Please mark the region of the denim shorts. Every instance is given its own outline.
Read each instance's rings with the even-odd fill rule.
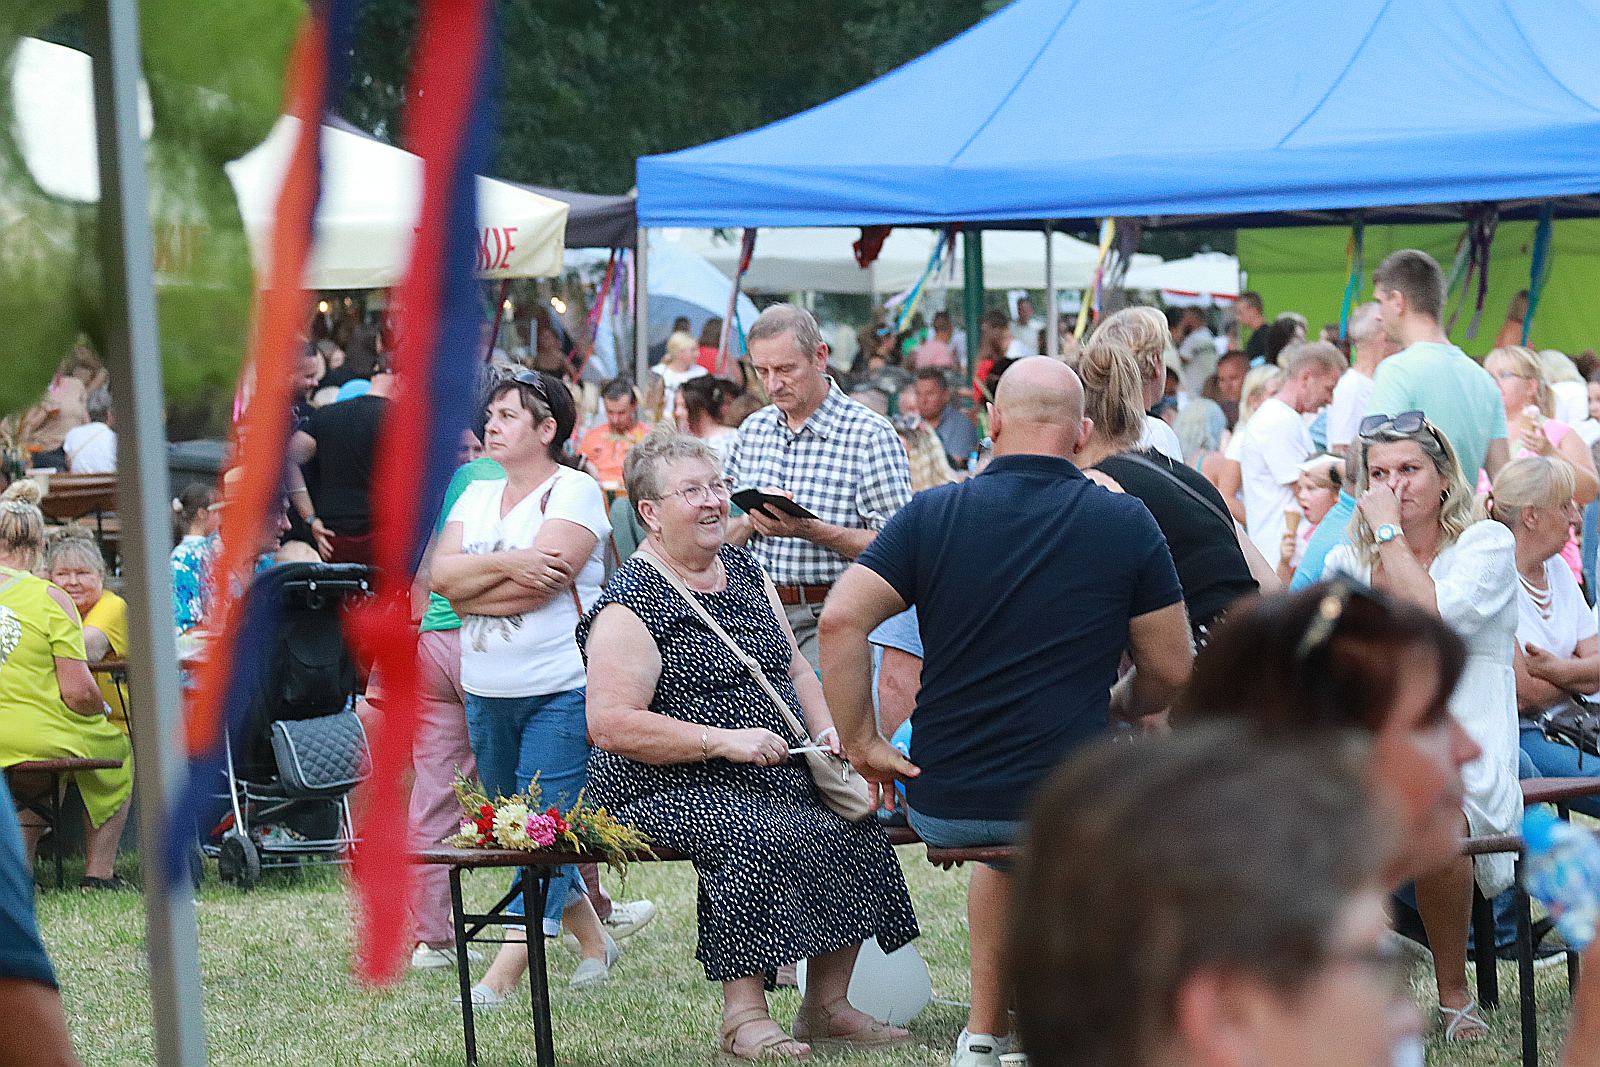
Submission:
[[[1023,822],[1008,820],[948,819],[922,814],[907,806],[908,822],[925,843],[934,847],[955,849],[1012,844],[1021,836]],[[1007,864],[985,864],[997,870],[1008,870]]]

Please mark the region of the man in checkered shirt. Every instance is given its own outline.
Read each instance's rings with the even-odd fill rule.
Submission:
[[[746,335],[750,360],[772,402],[744,420],[728,460],[727,475],[738,488],[757,488],[789,497],[818,517],[805,520],[760,508],[730,524],[729,542],[749,545],[775,586],[801,651],[814,668],[818,667],[817,620],[829,587],[912,495],[907,455],[889,421],[843,393],[827,374],[829,349],[811,313],[791,305],[777,304],[765,309]]]

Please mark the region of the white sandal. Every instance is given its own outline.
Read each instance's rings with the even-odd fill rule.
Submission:
[[[1438,1009],[1444,1026],[1443,1035],[1445,1041],[1450,1042],[1482,1039],[1488,1035],[1489,1026],[1479,1013],[1478,1004],[1472,999],[1465,1007],[1458,1009],[1440,1005]],[[1482,1028],[1477,1031],[1462,1035],[1461,1030],[1469,1027]]]

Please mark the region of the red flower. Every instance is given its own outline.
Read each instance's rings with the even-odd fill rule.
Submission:
[[[480,815],[492,819],[494,812],[493,806],[489,804],[485,804],[480,807],[479,812]]]

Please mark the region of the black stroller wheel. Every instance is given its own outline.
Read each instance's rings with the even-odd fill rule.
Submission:
[[[222,839],[218,860],[219,876],[224,883],[232,884],[243,890],[248,890],[254,887],[260,879],[261,871],[260,854],[254,842],[235,831],[231,831]]]

